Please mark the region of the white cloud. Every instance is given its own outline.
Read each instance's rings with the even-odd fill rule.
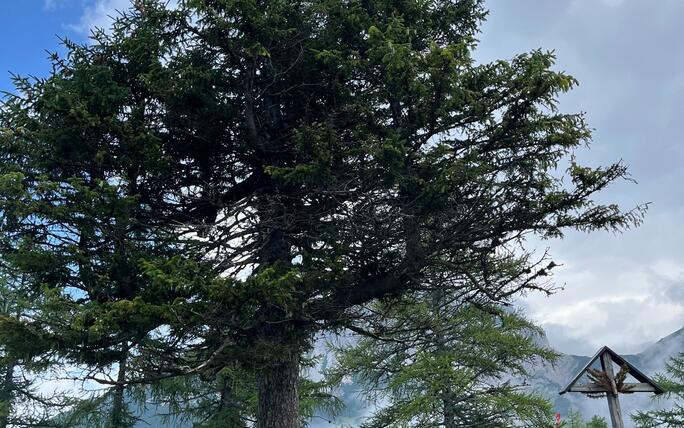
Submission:
[[[647,295],[617,297],[610,299],[592,299],[571,303],[555,312],[540,313],[542,326],[553,326],[556,331],[566,336],[562,342],[550,343],[556,346],[573,343],[576,349],[563,349],[563,351],[576,353],[589,354],[606,344],[622,353],[637,353],[643,351],[645,344],[651,343],[665,332],[669,333],[681,327],[684,311],[681,304],[660,302]]]
[[[120,12],[125,11],[131,8],[131,0],[98,0],[94,3],[86,7],[82,15],[78,24],[72,25],[72,29],[83,35],[88,35],[93,29],[109,29],[112,23],[113,18]]]
[[[70,26],[72,29],[84,36],[88,36],[94,28],[107,30],[110,29],[113,19],[121,12],[131,9],[133,4],[133,0],[96,0],[85,7],[78,23]],[[167,7],[172,8],[176,8],[179,0],[167,0]],[[44,0],[47,2],[54,2],[58,0]]]
[[[43,6],[44,10],[46,10],[51,11],[56,9],[57,5],[57,0],[43,0]]]
[[[684,326],[684,294],[681,290],[684,283],[684,272],[682,263],[675,259],[659,257],[649,259],[646,255],[649,251],[647,246],[638,250],[626,246],[621,250],[615,247],[631,240],[620,236],[614,237],[615,245],[606,240],[598,244],[599,238],[591,239],[585,236],[586,242],[583,246],[579,242],[569,245],[559,245],[559,249],[571,252],[561,259],[565,265],[556,272],[555,280],[566,288],[552,296],[530,295],[524,301],[528,314],[546,329],[551,345],[565,353],[590,355],[601,346],[608,345],[621,352],[629,353],[642,351],[645,345],[653,342]]]

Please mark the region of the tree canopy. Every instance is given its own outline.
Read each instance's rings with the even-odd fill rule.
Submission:
[[[558,111],[557,98],[578,83],[570,75],[553,69],[554,53],[535,51],[489,64],[477,64],[472,57],[479,25],[486,15],[480,0],[272,0],[182,0],[175,9],[155,0],[141,0],[117,18],[110,31],[96,31],[87,45],[65,41],[67,56],[52,56],[53,72],[43,79],[16,77],[16,93],[7,97],[0,112],[0,258],[25,279],[24,289],[41,294],[44,303],[28,318],[3,318],[0,338],[16,353],[57,353],[62,363],[83,367],[84,378],[113,388],[111,426],[129,426],[122,407],[126,388],[181,377],[216,379],[229,366],[254,374],[256,427],[299,428],[300,367],[317,334],[364,330],[372,307],[407,295],[421,302],[426,290],[444,290],[462,300],[498,304],[526,291],[551,291],[546,279],[555,264],[546,254],[536,258],[525,246],[526,236],[560,237],[567,228],[618,230],[640,222],[643,206],[630,211],[594,202],[594,194],[628,174],[622,163],[593,168],[577,163],[573,153],[589,144],[591,134],[583,115]],[[31,346],[23,350],[18,334]]]

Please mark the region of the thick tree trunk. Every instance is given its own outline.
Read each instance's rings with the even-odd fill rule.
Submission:
[[[290,353],[289,358],[283,358],[276,364],[261,369],[259,373],[259,396],[256,428],[300,428],[301,424],[299,413],[299,355],[295,353]]]

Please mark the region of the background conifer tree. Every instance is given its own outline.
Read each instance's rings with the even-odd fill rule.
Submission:
[[[608,428],[608,423],[605,418],[595,415],[586,423],[586,428]]]
[[[528,368],[536,364],[550,363],[557,356],[553,351],[536,342],[541,331],[519,315],[493,307],[479,307],[436,290],[425,296],[408,295],[399,301],[392,301],[373,307],[373,314],[369,316],[367,330],[358,330],[363,338],[353,347],[340,347],[338,366],[331,370],[330,375],[339,379],[352,378],[361,386],[370,402],[385,403],[364,427],[443,427],[447,428],[470,427],[553,427],[552,405],[544,398],[524,386]]]

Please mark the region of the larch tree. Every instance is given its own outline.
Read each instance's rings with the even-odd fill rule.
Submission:
[[[127,426],[126,411],[118,412],[127,386],[151,384],[176,376],[215,378],[228,366],[253,373],[257,392],[256,427],[298,428],[300,424],[300,367],[317,333],[358,329],[373,302],[391,302],[406,295],[422,300],[420,291],[437,280],[445,291],[496,303],[528,290],[549,290],[544,279],[554,265],[549,259],[541,265],[525,252],[526,236],[560,237],[565,229],[618,230],[640,222],[643,206],[628,212],[592,201],[595,194],[628,173],[621,163],[595,168],[579,165],[572,154],[588,144],[591,134],[582,115],[559,112],[556,98],[577,84],[571,76],[553,69],[553,53],[536,51],[484,65],[472,60],[478,26],[486,14],[480,0],[183,0],[171,10],[162,1],[142,0],[118,17],[111,32],[96,32],[88,45],[67,44],[66,57],[53,56],[53,72],[45,79],[16,78],[17,93],[7,98],[0,112],[0,226],[2,259],[27,278],[26,288],[43,292],[48,303],[40,318],[4,320],[3,330],[21,331],[36,345],[33,352],[59,352],[63,361],[84,366],[84,377],[112,387],[111,427]],[[229,389],[220,394],[230,403]]]
[[[661,427],[672,428],[684,425],[684,352],[667,361],[665,373],[659,374],[656,378],[657,383],[664,389],[666,393],[663,397],[670,400],[670,406],[662,406],[661,410],[643,411],[639,411],[631,416],[636,426],[640,428],[648,428]]]
[[[591,419],[587,421],[584,420],[581,413],[579,411],[571,409],[568,413],[566,420],[563,421],[561,425],[562,427],[573,428],[608,428],[608,423],[605,418],[595,415]]]
[[[53,73],[49,77],[36,80],[15,76],[16,94],[9,96],[3,105],[0,122],[2,146],[2,260],[24,278],[26,293],[41,293],[43,305],[28,317],[5,318],[0,332],[7,343],[17,345],[17,335],[29,348],[14,350],[31,358],[59,352],[60,364],[82,370],[84,380],[99,382],[110,389],[93,404],[83,400],[67,417],[75,421],[83,415],[86,426],[101,422],[112,428],[131,427],[135,421],[126,404],[128,380],[137,377],[132,363],[143,345],[153,346],[155,331],[163,317],[158,308],[178,295],[174,291],[158,289],[144,273],[143,261],[155,258],[171,259],[179,247],[170,241],[150,214],[150,205],[141,194],[151,189],[149,178],[166,180],[170,173],[161,151],[153,149],[157,144],[154,130],[161,126],[152,119],[157,115],[141,76],[155,72],[163,54],[153,22],[140,23],[129,37],[123,37],[126,18],[115,24],[113,35],[97,32],[103,42],[94,46],[80,46],[66,40],[67,58],[52,55]]]
[[[338,363],[329,373],[333,380],[354,379],[370,402],[384,403],[363,426],[368,428],[393,427],[438,428],[459,428],[472,427],[505,428],[510,427],[553,428],[553,411],[549,401],[526,386],[529,367],[554,361],[557,354],[537,341],[542,332],[519,314],[492,306],[482,306],[462,301],[458,295],[446,294],[438,289],[423,295],[408,294],[400,300],[374,305],[363,330],[357,330],[364,337],[351,346],[341,346],[337,353]]]
[[[578,410],[571,409],[566,416],[565,420],[562,421],[561,427],[566,428],[585,428],[585,424],[581,414]]]

